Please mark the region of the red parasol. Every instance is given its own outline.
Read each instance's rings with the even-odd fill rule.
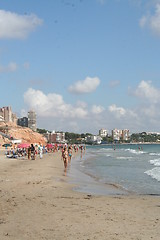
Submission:
[[[53,148],[53,145],[52,144],[48,144],[46,145],[47,149],[49,149]]]
[[[17,147],[20,148],[27,148],[31,145],[28,143],[21,143],[20,145],[19,143]]]

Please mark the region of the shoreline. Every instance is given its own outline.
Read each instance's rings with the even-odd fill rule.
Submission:
[[[78,168],[75,164],[75,162],[78,163],[79,154],[72,158],[74,159],[71,161],[74,162],[70,167],[68,173],[69,179],[70,177],[69,183],[74,184],[73,191],[81,192],[82,193],[91,194],[97,196],[104,196],[129,195],[129,194],[136,195],[136,194],[132,192],[132,193],[121,186],[115,183],[108,183],[100,182],[98,178],[93,175],[92,174],[81,171],[80,170],[78,165]]]
[[[155,196],[138,196],[132,195],[126,196],[122,195],[108,196],[103,196],[77,192],[71,189],[77,186],[69,183],[70,177],[64,175],[64,168],[60,153],[53,153],[49,154],[44,154],[41,160],[38,155],[35,161],[31,160],[8,159],[0,153],[0,239],[5,240],[51,240],[55,240],[96,239],[109,240],[113,239],[118,240],[135,240],[139,239],[146,240],[151,239],[158,240],[160,232],[160,210],[159,199]]]

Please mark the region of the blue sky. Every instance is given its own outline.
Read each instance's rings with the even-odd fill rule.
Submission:
[[[44,0],[20,0],[8,0],[0,1],[0,70],[1,92],[1,107],[10,105],[18,117],[26,116],[27,112],[32,109],[37,112],[37,126],[48,130],[98,133],[98,129],[105,128],[110,132],[113,128],[128,129],[132,132],[149,131],[160,131],[160,22],[160,0]]]

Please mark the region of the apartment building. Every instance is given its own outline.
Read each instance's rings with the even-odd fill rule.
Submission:
[[[128,129],[124,129],[123,131],[122,129],[122,140],[124,141],[128,141],[130,136],[129,135],[129,130]]]
[[[55,132],[53,131],[52,133],[48,133],[48,142],[51,143],[65,143],[65,133],[63,132]]]
[[[28,112],[28,127],[34,131],[38,130],[37,129],[37,127],[36,124],[37,126],[36,119],[36,115],[35,111],[32,110]]]
[[[120,141],[120,140],[122,137],[122,130],[117,129],[113,129],[112,132],[112,137],[114,141]]]
[[[15,113],[12,113],[12,111],[11,106],[8,106],[0,108],[0,117],[1,121],[8,122],[12,122],[16,123],[17,121],[17,117]]]
[[[120,141],[120,140],[124,141],[128,141],[129,139],[129,130],[127,129],[121,130],[117,129],[113,129],[112,132],[112,137],[114,141]]]
[[[26,117],[21,117],[23,118],[19,118],[17,121],[17,125],[24,127],[28,127],[28,118]]]
[[[108,134],[107,130],[105,129],[100,129],[99,132],[99,136],[102,137],[102,138],[107,136]]]

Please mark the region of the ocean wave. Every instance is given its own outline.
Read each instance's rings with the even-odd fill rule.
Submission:
[[[160,153],[149,153],[150,156],[160,156]]]
[[[146,171],[145,173],[149,176],[150,176],[154,179],[156,179],[159,183],[160,179],[160,167],[155,167],[157,168],[154,168],[151,170]]]
[[[125,151],[128,151],[134,154],[138,154],[136,155],[141,154],[147,153],[146,152],[138,150],[132,149],[125,149]]]
[[[160,166],[160,158],[158,159],[151,160],[149,161],[152,165],[159,166]]]
[[[120,159],[125,160],[132,159],[134,157],[127,157],[119,156],[121,157],[116,157],[116,159]]]
[[[111,148],[99,148],[101,149],[97,150],[97,152],[103,153],[106,152],[111,151]]]

